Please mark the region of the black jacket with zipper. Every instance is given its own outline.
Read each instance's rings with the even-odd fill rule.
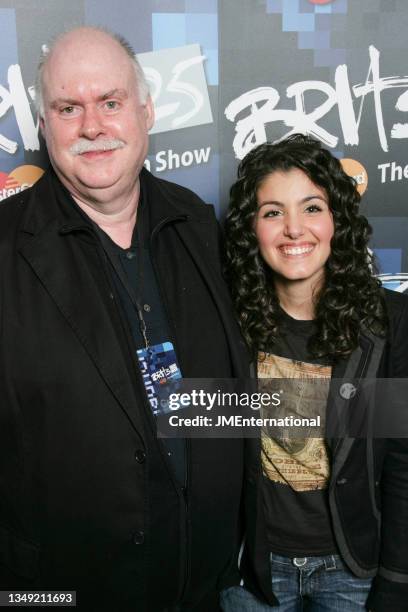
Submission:
[[[157,612],[181,602],[190,610],[216,610],[216,591],[226,583],[236,544],[243,475],[243,441],[191,439],[187,459],[188,482],[186,492],[177,483],[163,445],[157,438],[146,396],[121,320],[98,238],[74,206],[68,206],[56,198],[54,173],[48,170],[35,186],[9,199],[0,206],[0,590],[76,590],[79,609]],[[187,189],[155,178],[143,169],[142,177],[148,193],[152,231],[151,253],[175,341],[181,371],[186,378],[222,378],[247,376],[247,360],[219,268],[217,226],[213,210]]]
[[[369,333],[362,333],[359,346],[347,359],[337,362],[333,368],[326,418],[327,437],[331,451],[331,476],[328,490],[329,502],[334,532],[341,556],[352,572],[361,578],[374,577],[366,608],[375,612],[408,612],[408,398],[400,396],[407,388],[406,381],[387,387],[388,399],[382,391],[380,402],[366,390],[376,391],[374,385],[362,383],[382,379],[408,379],[408,297],[395,292],[384,290],[389,320],[388,334],[384,339]],[[271,590],[270,564],[265,521],[262,506],[262,481],[259,443],[253,442],[252,447],[252,460],[247,462],[246,495],[247,534],[242,569],[248,588],[275,607],[278,602]],[[406,424],[399,430],[397,426],[388,428],[387,420],[396,417]],[[391,439],[384,437],[385,429],[403,437]],[[347,382],[353,386],[355,393],[349,394],[344,392]],[[398,399],[398,411],[392,411],[392,404]]]

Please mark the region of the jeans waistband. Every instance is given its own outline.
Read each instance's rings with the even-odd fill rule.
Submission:
[[[324,565],[326,570],[332,570],[345,568],[344,562],[338,554],[325,555],[321,556],[297,557],[287,557],[273,553],[271,553],[271,561],[278,564],[287,565],[294,567],[300,570],[305,569],[311,569],[319,566]]]

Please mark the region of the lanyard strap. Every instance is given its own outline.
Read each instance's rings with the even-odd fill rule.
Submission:
[[[142,299],[143,275],[143,254],[142,231],[142,222],[143,216],[140,220],[139,213],[136,223],[136,233],[139,247],[138,251],[137,266],[137,282],[138,290],[136,294],[125,273],[117,251],[107,235],[100,227],[95,224],[95,227],[105,253],[109,261],[127,293],[136,311],[139,321],[140,330],[145,344],[145,348],[148,349],[150,345],[148,338],[146,322],[143,316]],[[141,207],[138,207],[140,212]]]

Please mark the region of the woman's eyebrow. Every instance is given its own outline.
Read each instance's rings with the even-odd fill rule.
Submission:
[[[298,203],[299,204],[303,204],[308,202],[312,200],[318,199],[327,204],[327,200],[322,196],[317,194],[313,194],[305,197],[301,199]],[[285,204],[277,200],[266,200],[268,201],[263,201],[258,204],[258,209],[259,209],[264,206],[269,205],[275,205],[282,208],[285,207]]]
[[[278,201],[272,200],[268,200],[266,201],[261,202],[258,204],[258,208],[260,208],[267,205],[275,205],[280,207],[284,207],[285,205],[282,203]]]
[[[323,196],[316,194],[308,196],[302,199],[300,203],[305,203],[309,201],[314,199],[318,199],[326,203],[327,203],[327,201]]]

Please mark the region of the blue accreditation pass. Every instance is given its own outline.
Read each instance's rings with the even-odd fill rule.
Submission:
[[[165,342],[137,350],[138,361],[145,389],[154,415],[156,416],[170,412],[169,403],[169,395],[177,391],[178,383],[182,377],[180,369],[178,365],[174,348],[172,342]]]

